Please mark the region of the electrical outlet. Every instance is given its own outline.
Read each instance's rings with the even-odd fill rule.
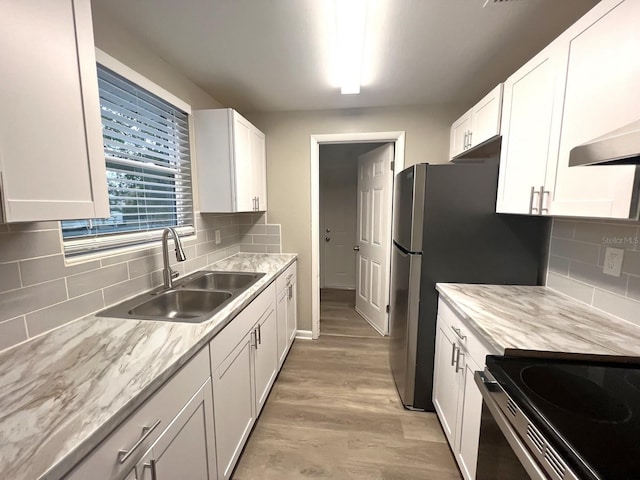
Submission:
[[[624,255],[624,250],[622,249],[606,247],[605,256],[603,269],[603,273],[609,275],[617,277],[621,277],[622,266]]]
[[[220,230],[215,230],[215,244],[220,244],[221,242],[221,234]]]

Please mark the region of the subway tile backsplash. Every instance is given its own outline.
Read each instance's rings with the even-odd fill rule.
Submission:
[[[577,219],[557,219],[553,222],[547,280],[547,286],[609,313],[640,325],[640,222],[604,221]],[[621,277],[616,277],[602,273],[607,246],[625,250]]]
[[[36,222],[38,223],[0,225],[0,351],[69,322],[93,313],[161,284],[162,254],[159,246],[66,265],[62,251],[59,222]],[[243,213],[239,214],[196,214],[196,238],[184,242],[187,261],[178,264],[172,254],[172,267],[182,275],[199,270],[216,261],[239,252],[281,253],[280,226],[267,224],[264,213]],[[220,244],[215,243],[215,230],[220,230]]]

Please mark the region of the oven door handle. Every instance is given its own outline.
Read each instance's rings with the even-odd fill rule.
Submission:
[[[489,379],[485,372],[479,371],[474,372],[474,379],[482,395],[485,404],[488,408],[502,433],[525,470],[530,476],[532,480],[547,480],[547,476],[540,467],[514,429],[506,418],[496,402],[492,397],[491,386],[495,388],[496,384],[495,380]]]

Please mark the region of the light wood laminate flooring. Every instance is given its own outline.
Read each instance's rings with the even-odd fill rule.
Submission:
[[[379,480],[457,480],[461,478],[435,414],[407,411],[402,406],[393,382],[387,359],[387,338],[381,336],[353,310],[354,292],[323,291],[321,297],[321,336],[317,341],[296,340],[284,365],[234,472],[233,480],[346,479]]]

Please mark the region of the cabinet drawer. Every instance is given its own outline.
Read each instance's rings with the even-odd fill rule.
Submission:
[[[276,288],[277,292],[283,291],[287,286],[290,281],[295,281],[296,276],[297,272],[297,262],[295,262],[287,268],[276,280]]]
[[[458,344],[462,346],[471,357],[476,364],[483,369],[487,361],[485,359],[486,355],[498,353],[468,326],[464,320],[460,318],[444,300],[440,297],[438,305],[438,321],[443,323],[448,331],[452,332]]]
[[[116,430],[64,478],[68,480],[85,480],[95,478],[121,479],[125,477],[148,449],[168,426],[171,421],[210,376],[208,360],[208,349],[204,348],[180,370],[158,391],[119,426]],[[124,450],[129,451],[143,436],[143,428],[157,425],[137,446],[122,464],[119,460],[119,451]]]
[[[234,349],[256,323],[271,304],[276,301],[276,289],[274,283],[272,283],[225,327],[221,332],[216,335],[210,343],[211,369],[214,372],[222,362]]]

